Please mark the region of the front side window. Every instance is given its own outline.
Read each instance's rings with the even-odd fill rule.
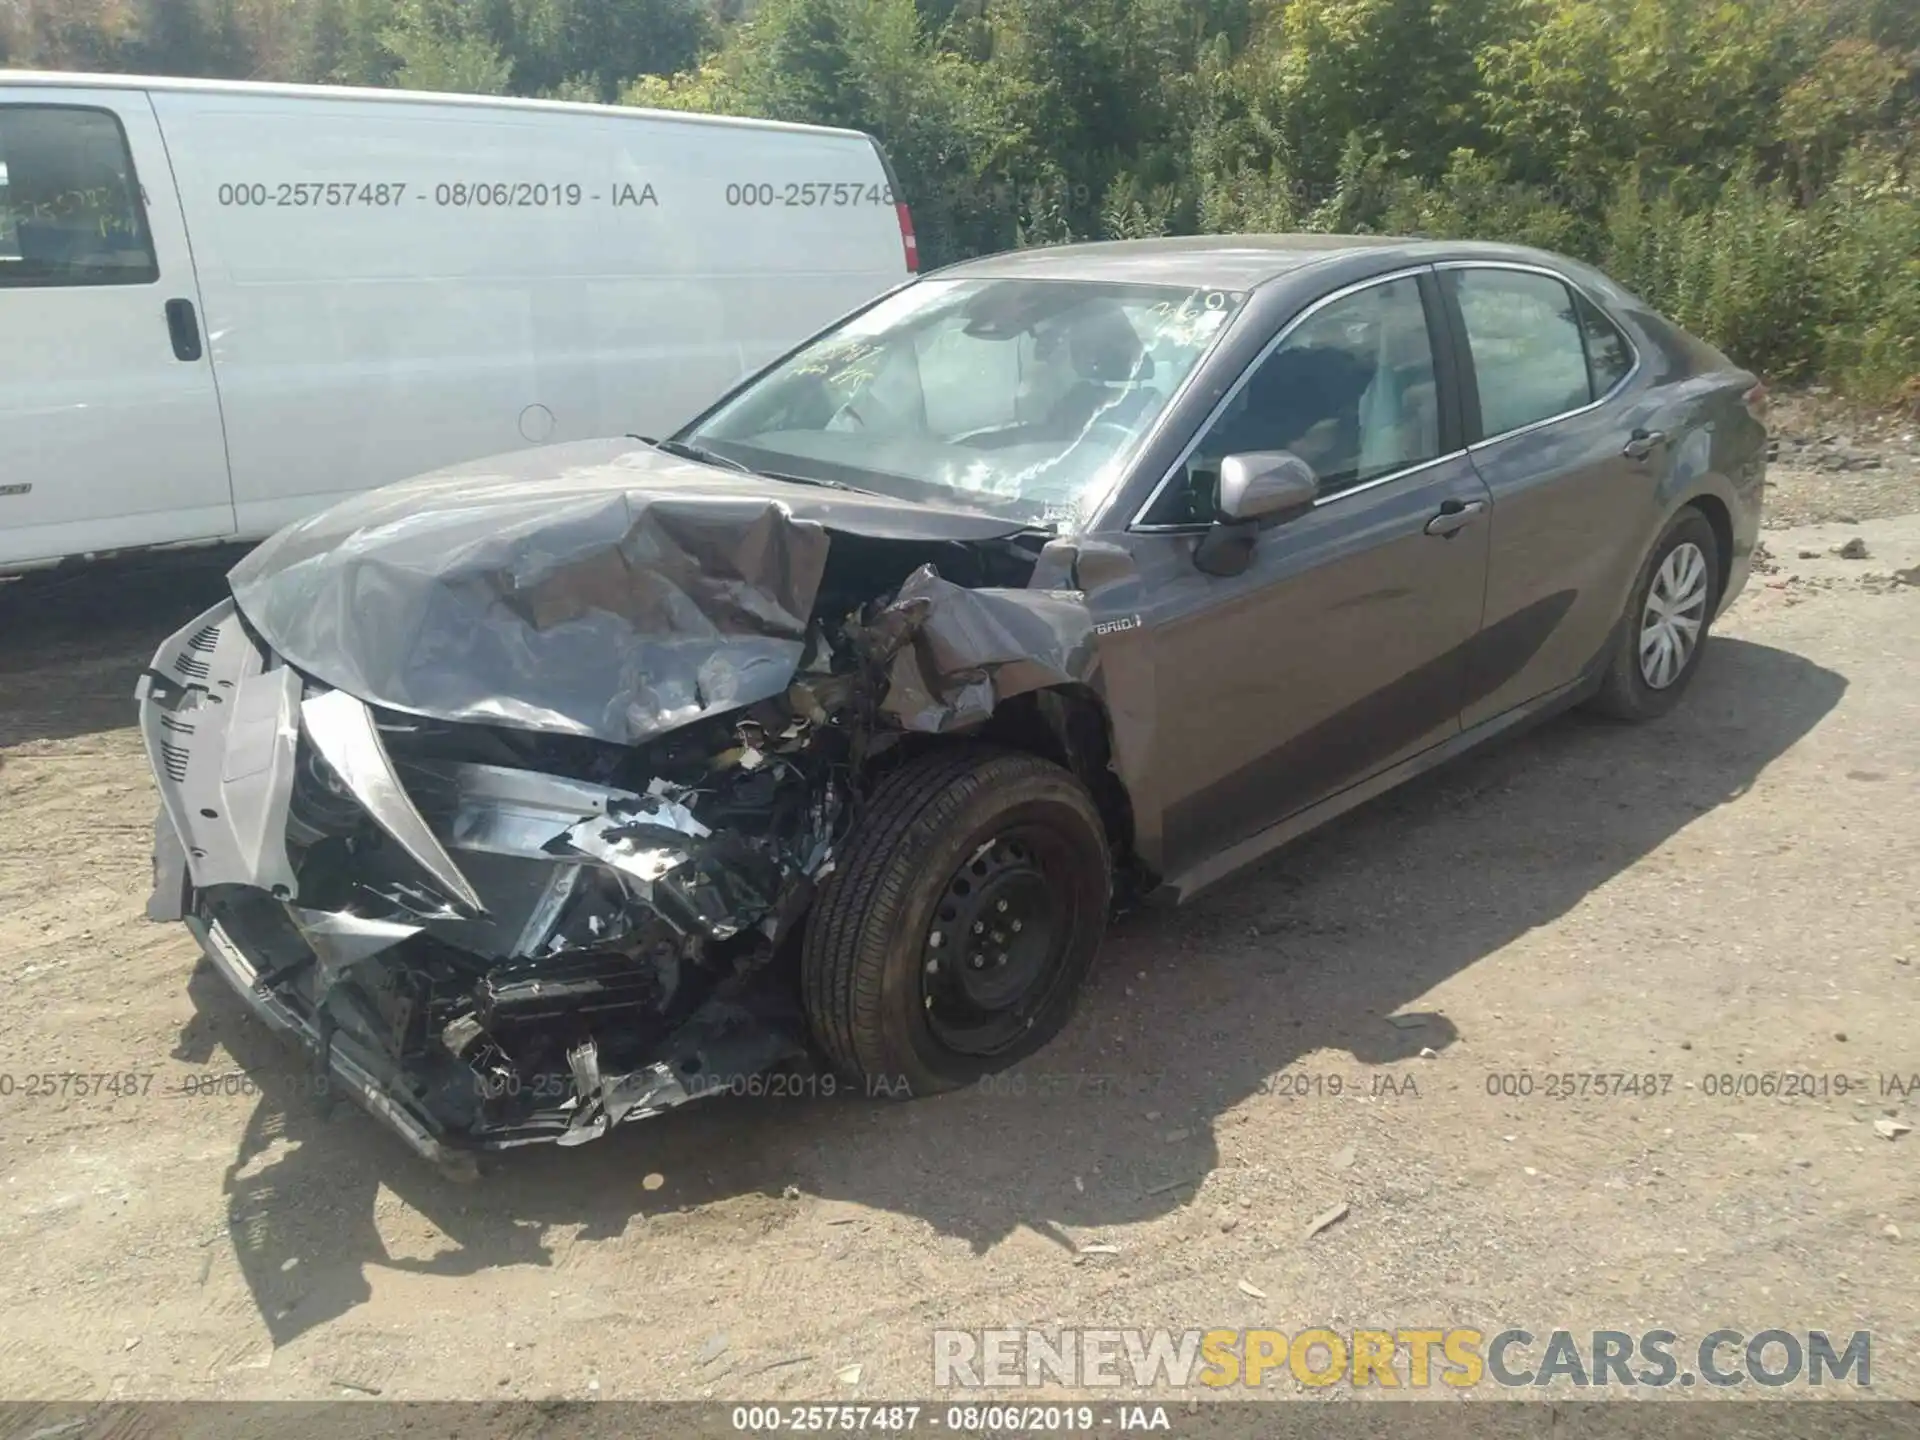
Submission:
[[[1100,282],[984,279],[921,282],[896,293],[781,363],[678,437],[762,473],[840,483],[915,500],[960,502],[1038,523],[1063,523],[1088,512],[1118,478],[1120,468],[1189,374],[1224,331],[1243,298],[1239,293]]]
[[[1236,453],[1290,451],[1306,461],[1319,479],[1321,496],[1335,494],[1440,456],[1440,426],[1433,354],[1425,312],[1416,279],[1408,277],[1373,285],[1324,306],[1299,322],[1255,368],[1199,441],[1181,474],[1145,518],[1149,524],[1206,524],[1215,518],[1215,493],[1221,461]]]
[[[159,276],[125,135],[116,117],[107,111],[72,107],[0,105],[0,287],[47,287],[153,283]]]
[[[1454,291],[1465,326],[1477,380],[1483,436],[1494,437],[1585,406],[1593,398],[1582,331],[1571,290],[1558,279],[1537,273],[1485,268],[1445,271]]]

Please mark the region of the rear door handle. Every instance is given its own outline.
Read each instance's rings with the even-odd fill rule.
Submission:
[[[203,352],[199,329],[192,302],[186,299],[167,300],[164,308],[174,354],[178,360],[185,362],[199,361]]]
[[[1438,514],[1429,520],[1424,528],[1427,535],[1448,537],[1475,521],[1486,510],[1486,502],[1478,499],[1465,501],[1449,499],[1443,503]]]
[[[1623,447],[1622,454],[1628,458],[1636,460],[1646,460],[1655,449],[1665,444],[1667,438],[1664,432],[1636,428]]]

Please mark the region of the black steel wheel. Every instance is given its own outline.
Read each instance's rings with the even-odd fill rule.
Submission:
[[[802,958],[803,994],[816,1039],[836,1068],[878,1094],[920,1095],[961,1086],[1030,1055],[1064,1027],[1101,939],[1110,895],[1110,861],[1102,822],[1084,787],[1069,773],[1033,755],[969,748],[932,753],[900,768],[879,786],[814,906]]]

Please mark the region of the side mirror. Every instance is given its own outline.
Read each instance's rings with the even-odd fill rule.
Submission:
[[[1226,457],[1221,464],[1217,495],[1218,518],[1193,554],[1196,566],[1206,573],[1223,576],[1241,573],[1250,562],[1259,528],[1293,519],[1311,508],[1319,492],[1319,482],[1309,464],[1289,451],[1245,452]]]
[[[1221,515],[1231,521],[1265,520],[1270,523],[1291,518],[1311,508],[1319,489],[1318,479],[1309,465],[1290,451],[1235,453],[1222,461],[1218,489],[1218,507]]]

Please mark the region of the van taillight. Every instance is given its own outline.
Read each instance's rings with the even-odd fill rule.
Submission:
[[[1743,394],[1742,402],[1750,415],[1762,425],[1766,424],[1770,407],[1770,398],[1768,390],[1764,382],[1758,382]]]
[[[918,274],[919,264],[917,240],[909,207],[906,203],[898,203],[896,206],[907,271],[914,274]]]

